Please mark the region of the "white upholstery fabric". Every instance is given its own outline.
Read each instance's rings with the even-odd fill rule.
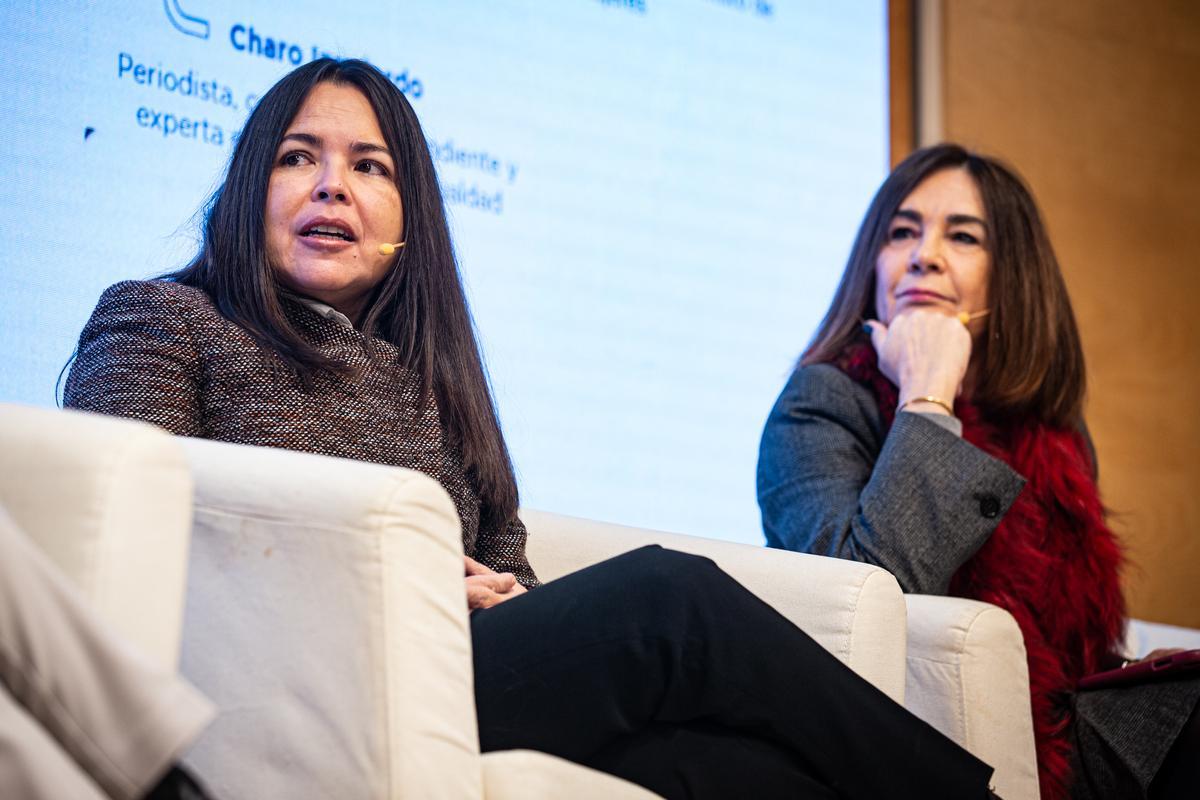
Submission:
[[[198,486],[182,668],[185,675],[219,704],[221,714],[187,759],[220,796],[311,798],[470,798],[482,795],[459,523],[450,499],[436,482],[418,472],[286,451],[190,440],[184,444]]]
[[[179,444],[174,437],[150,425],[77,412],[0,404],[0,501],[18,524],[80,590],[85,602],[165,673],[175,673],[179,654],[191,512],[192,481]]]
[[[148,425],[89,414],[0,404],[0,503],[81,589],[86,599],[123,635],[173,672],[183,637],[183,672],[219,705],[222,713],[189,753],[187,762],[219,796],[311,798],[476,798],[489,797],[574,797],[648,798],[654,795],[625,782],[542,754],[520,752],[479,755],[459,524],[453,505],[437,483],[417,472],[280,450],[179,439]],[[193,513],[192,476],[196,484],[191,562],[187,555]]]
[[[996,769],[992,785],[1004,800],[1035,800],[1039,797],[1026,656],[1021,632],[1012,616],[998,607],[975,601],[937,596],[908,595],[908,643],[906,707]]]
[[[633,528],[525,509],[520,513],[530,532],[527,553],[538,578],[547,581],[640,546],[651,544],[706,556],[807,633],[854,670],[898,702],[904,701],[905,601],[895,578],[882,569],[864,564],[676,534]]]
[[[908,594],[908,626],[907,707],[996,769],[993,783],[998,794],[1007,799],[1039,798],[1026,654],[1020,630],[1011,615],[996,606],[969,600]],[[1200,631],[1131,619],[1124,648],[1132,656],[1143,656],[1158,647],[1200,648]]]
[[[483,755],[484,797],[488,800],[551,800],[559,798],[574,800],[654,800],[658,795],[636,785],[601,772],[582,767],[559,758],[535,751],[523,750],[511,750]]]

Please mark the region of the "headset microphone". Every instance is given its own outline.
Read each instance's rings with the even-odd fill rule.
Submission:
[[[397,243],[384,243],[379,245],[378,250],[379,254],[386,256],[391,255],[401,248],[407,243],[402,241]]]

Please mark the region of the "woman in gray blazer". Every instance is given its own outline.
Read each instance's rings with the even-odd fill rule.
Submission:
[[[757,492],[768,545],[878,564],[892,572],[906,591],[969,597],[1000,605],[1015,616],[1027,645],[1042,797],[1091,796],[1113,797],[1166,796],[1197,779],[1178,774],[1183,750],[1200,746],[1200,680],[1075,695],[1079,678],[1112,666],[1125,621],[1119,578],[1122,556],[1097,493],[1095,457],[1082,418],[1086,365],[1060,268],[1033,197],[1016,174],[995,160],[949,144],[916,151],[885,180],[865,215],[832,305],[770,414],[761,442]]]

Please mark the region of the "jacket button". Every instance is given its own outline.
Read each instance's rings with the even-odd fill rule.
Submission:
[[[1000,502],[995,496],[987,495],[980,499],[979,507],[981,515],[988,519],[993,519],[998,516],[1000,509]]]

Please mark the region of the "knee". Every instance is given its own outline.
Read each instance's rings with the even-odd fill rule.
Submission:
[[[645,601],[668,600],[676,601],[710,595],[714,586],[731,580],[711,559],[654,545],[649,545],[630,552],[620,558],[627,560],[623,566],[631,582],[649,595]]]

